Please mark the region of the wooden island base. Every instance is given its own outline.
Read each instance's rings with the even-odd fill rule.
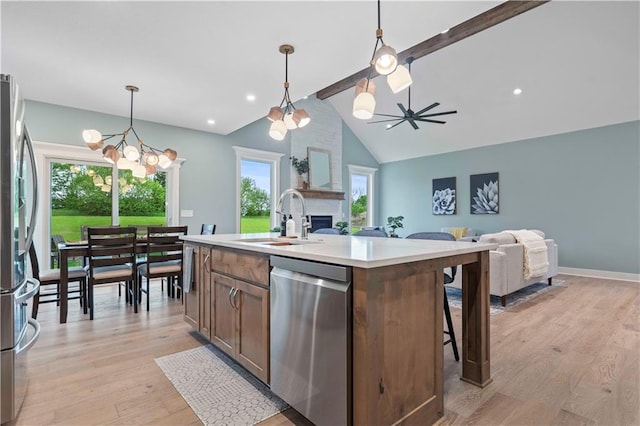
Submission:
[[[478,386],[485,386],[491,382],[489,364],[489,329],[488,252],[474,253],[370,269],[353,268],[353,424],[432,424],[443,416],[443,268],[463,264],[463,334],[461,343],[463,380]]]

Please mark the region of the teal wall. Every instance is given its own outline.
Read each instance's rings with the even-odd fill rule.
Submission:
[[[139,120],[134,121],[136,130],[144,141],[157,148],[171,147],[177,150],[179,157],[186,159],[181,168],[180,195],[180,209],[194,210],[193,218],[179,218],[180,224],[189,225],[189,233],[199,233],[201,223],[217,223],[217,233],[235,232],[235,191],[236,159],[234,145],[255,149],[282,153],[280,191],[289,187],[291,166],[289,162],[290,144],[289,134],[282,142],[273,141],[267,134],[269,123],[266,118],[262,118],[226,136]],[[115,131],[124,130],[128,125],[128,118],[99,113],[32,101],[27,101],[25,120],[33,140],[71,145],[85,146],[81,136],[82,130],[88,128],[105,129]],[[343,150],[347,153],[342,163],[370,165],[373,158],[354,135],[349,131],[348,136],[343,142]],[[363,157],[367,163],[359,162]],[[96,159],[101,157],[96,152]]]
[[[404,236],[416,231],[438,231],[445,226],[460,226],[476,228],[484,233],[510,229],[541,229],[559,245],[559,266],[639,274],[640,268],[640,121],[615,125],[403,161],[382,164],[380,168],[381,216],[403,215],[405,228],[400,235]],[[470,215],[469,174],[499,172],[500,213],[496,215]],[[433,216],[431,206],[432,178],[457,177],[457,214],[452,216]]]

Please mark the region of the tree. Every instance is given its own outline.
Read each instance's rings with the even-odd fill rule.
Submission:
[[[352,214],[355,215],[363,213],[367,211],[367,195],[360,195],[352,204]]]
[[[255,181],[249,177],[243,177],[241,181],[241,216],[265,216],[270,214],[270,201],[269,196],[266,191],[257,187]]]

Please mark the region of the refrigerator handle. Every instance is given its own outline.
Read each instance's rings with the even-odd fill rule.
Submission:
[[[27,234],[25,244],[25,251],[28,251],[32,242],[33,237],[35,230],[35,225],[38,203],[38,179],[36,166],[35,154],[31,138],[25,125],[24,128],[24,136],[29,155],[33,180],[33,191],[31,215],[29,223],[27,227]]]
[[[37,340],[39,336],[41,329],[41,327],[38,321],[32,318],[28,318],[28,324],[34,327],[35,331],[33,336],[30,341],[16,351],[16,355],[23,352],[29,350]]]
[[[15,302],[18,304],[23,303],[25,303],[30,299],[36,294],[39,292],[40,286],[40,282],[37,280],[33,278],[28,278],[26,279],[27,283],[33,284],[33,288],[16,298]]]

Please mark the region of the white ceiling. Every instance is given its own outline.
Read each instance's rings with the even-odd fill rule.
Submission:
[[[15,75],[28,99],[119,115],[129,116],[129,93],[123,88],[127,83],[141,87],[135,98],[135,118],[222,134],[227,134],[265,116],[270,107],[282,100],[285,57],[277,51],[280,44],[292,43],[297,51],[289,58],[290,93],[294,102],[366,67],[375,42],[376,8],[375,1],[217,2],[1,2],[1,71]],[[416,132],[407,122],[387,132],[383,124],[367,124],[351,117],[352,89],[329,98],[342,117],[381,163],[640,119],[639,94],[639,2],[551,2],[414,62],[413,67],[412,106],[415,111],[437,100],[442,105],[431,112],[458,109],[458,114],[443,117],[447,125],[420,123]],[[401,51],[499,4],[501,2],[412,1],[382,1],[382,25],[386,42]],[[377,112],[398,114],[397,102],[407,103],[407,91],[393,96],[383,80],[377,79]],[[257,100],[250,104],[245,98],[248,93],[256,94]],[[524,90],[518,98],[511,93],[516,86]],[[215,126],[207,125],[208,118],[216,119]]]

